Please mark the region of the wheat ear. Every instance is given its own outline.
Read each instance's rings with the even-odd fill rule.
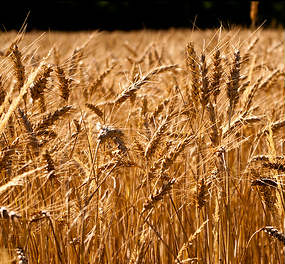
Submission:
[[[215,103],[217,102],[217,98],[220,93],[221,89],[220,88],[221,79],[223,71],[221,63],[220,51],[217,49],[212,59],[213,67],[212,79],[210,85],[210,90],[214,97],[214,101]]]
[[[262,230],[271,236],[275,238],[281,242],[285,245],[285,235],[281,232],[279,231],[275,228],[271,226],[267,226],[262,229]]]
[[[156,190],[154,194],[151,194],[148,200],[144,203],[143,207],[142,214],[149,210],[153,208],[158,201],[162,200],[165,195],[171,190],[172,186],[176,181],[176,180],[177,179],[173,178],[171,179],[165,183],[164,182],[162,186],[160,189]]]
[[[230,128],[231,118],[234,112],[235,107],[239,99],[239,91],[240,71],[240,52],[238,49],[234,54],[234,59],[230,72],[230,78],[228,82],[227,83],[227,95],[229,99],[228,116],[229,114],[229,126]]]
[[[61,108],[56,110],[54,113],[49,113],[48,115],[44,117],[42,121],[38,123],[35,127],[35,131],[39,131],[47,129],[48,127],[52,125],[63,116],[72,109],[72,106],[65,106]]]
[[[7,53],[10,55],[13,63],[13,68],[16,78],[18,91],[19,90],[23,87],[25,80],[25,68],[22,62],[22,55],[17,45],[18,44],[13,43],[10,47]]]
[[[65,73],[63,69],[59,66],[57,65],[55,68],[55,72],[59,83],[58,87],[60,92],[60,96],[66,101],[68,101],[69,95],[70,95],[70,91],[71,79],[67,78]]]
[[[117,106],[117,107],[123,103],[129,98],[130,98],[135,95],[136,92],[145,84],[153,78],[153,76],[157,76],[156,75],[164,72],[171,71],[177,68],[177,65],[169,65],[165,66],[161,66],[154,69],[144,76],[143,76],[136,82],[132,84],[123,90],[121,94],[117,96],[116,100],[101,103],[96,106],[102,106],[106,105],[113,106]]]
[[[194,46],[192,42],[191,42],[187,44],[186,49],[186,66],[191,77],[191,94],[190,96],[196,108],[198,108],[199,104],[198,105],[200,98],[200,91],[199,72],[199,61],[195,51]]]
[[[90,85],[89,90],[89,96],[91,97],[93,95],[97,88],[101,86],[103,82],[103,81],[111,72],[115,67],[116,65],[115,63],[113,64],[109,67],[101,74],[100,74],[94,82]]]

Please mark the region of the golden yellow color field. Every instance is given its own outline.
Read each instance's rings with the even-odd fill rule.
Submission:
[[[285,163],[284,30],[263,30],[251,31],[237,28],[229,31],[221,29],[202,31],[181,30],[122,32],[90,32],[68,33],[61,32],[1,33],[0,44],[0,131],[1,167],[0,200],[1,231],[0,236],[0,263],[279,263],[284,262]]]

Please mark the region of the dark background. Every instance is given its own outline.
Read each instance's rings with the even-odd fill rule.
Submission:
[[[105,30],[130,30],[147,28],[160,29],[165,29],[173,27],[177,27],[192,28],[195,20],[195,26],[201,29],[208,28],[219,27],[222,23],[224,27],[228,28],[234,25],[250,26],[250,19],[249,15],[250,5],[250,1],[202,1],[180,0],[171,1],[161,0],[146,1],[126,0],[109,1],[89,0],[79,0],[19,1],[5,0],[5,8],[1,3],[0,14],[0,31],[19,30],[27,16],[27,31],[34,30],[70,30],[74,31],[81,30],[92,30],[96,29]],[[285,26],[285,1],[260,1],[259,8],[258,25],[262,24],[266,27],[276,27],[281,25]]]

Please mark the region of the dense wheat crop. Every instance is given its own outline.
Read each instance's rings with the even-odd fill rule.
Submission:
[[[54,33],[1,33],[0,46],[0,109],[0,150],[0,202],[1,230],[0,235],[1,263],[280,263],[284,261],[285,165],[284,58],[284,30],[259,30],[255,32],[241,29],[219,30],[213,31],[170,30],[166,31]]]

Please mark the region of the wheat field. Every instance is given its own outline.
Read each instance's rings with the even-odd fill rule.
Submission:
[[[0,129],[1,167],[0,200],[0,263],[279,263],[284,262],[285,165],[284,30],[259,29],[255,31],[239,28],[227,30],[221,28],[216,30],[186,30],[172,29],[164,31],[98,32],[85,32],[71,33],[59,32],[1,33],[0,46]]]

